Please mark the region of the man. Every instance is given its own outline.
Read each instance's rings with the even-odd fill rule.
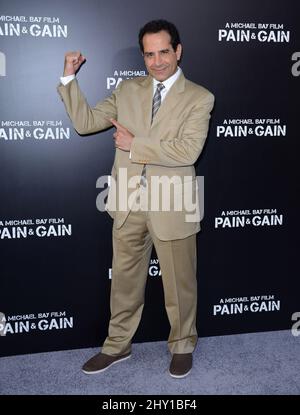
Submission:
[[[117,185],[111,187],[106,208],[114,219],[113,230],[113,260],[111,294],[111,316],[108,336],[103,344],[102,351],[85,363],[82,369],[87,374],[99,373],[131,356],[131,340],[139,324],[144,303],[144,293],[151,251],[154,243],[161,267],[166,309],[171,328],[168,343],[172,358],[169,370],[170,376],[178,378],[185,377],[192,369],[192,354],[197,342],[196,320],[197,302],[196,259],[196,234],[200,229],[198,200],[193,216],[189,207],[176,208],[176,203],[186,197],[197,199],[197,186],[194,165],[202,150],[207,134],[210,116],[215,98],[208,90],[187,80],[178,66],[182,52],[182,47],[177,29],[173,24],[164,20],[150,21],[139,32],[139,42],[149,76],[123,81],[110,97],[90,108],[79,88],[75,75],[85,59],[80,52],[68,52],[65,57],[64,76],[58,89],[75,129],[81,134],[88,134],[105,129],[113,125],[116,129],[114,136],[116,151],[111,180]],[[164,203],[167,197],[161,189],[151,185],[154,178],[166,178],[170,180],[172,189],[168,196],[172,198],[168,209],[163,209],[160,202]],[[128,204],[120,203],[125,189],[117,183],[123,181],[125,172],[128,186]],[[155,209],[149,208],[148,197],[160,207]],[[136,186],[132,187],[132,180],[137,177]]]

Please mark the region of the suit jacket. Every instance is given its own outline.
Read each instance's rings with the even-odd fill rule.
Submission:
[[[153,89],[153,81],[150,76],[131,79],[122,81],[112,95],[92,108],[88,104],[79,87],[77,80],[73,80],[65,86],[60,85],[58,89],[74,127],[79,134],[88,134],[100,131],[112,126],[108,118],[114,118],[131,132],[134,136],[130,153],[117,148],[111,175],[116,180],[116,186],[111,186],[108,197],[107,210],[114,219],[114,226],[119,229],[125,221],[132,206],[133,194],[137,192],[140,176],[144,165],[146,165],[146,176],[149,184],[152,177],[157,176],[173,180],[176,175],[175,183],[170,186],[170,207],[169,211],[162,209],[162,202],[166,196],[166,190],[159,186],[159,192],[154,195],[159,198],[159,210],[149,210],[149,216],[154,231],[157,237],[162,240],[182,239],[195,233],[200,230],[200,221],[198,191],[194,165],[202,150],[207,136],[210,115],[214,102],[214,96],[207,89],[188,80],[181,74],[171,88],[161,105],[151,124]],[[128,184],[128,206],[120,205],[120,199],[124,193],[126,184]],[[193,198],[194,204],[194,212],[184,205],[189,196]],[[151,185],[148,192],[151,198]],[[181,201],[182,209],[178,210]]]

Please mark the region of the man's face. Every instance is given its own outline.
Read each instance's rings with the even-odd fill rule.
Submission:
[[[144,54],[144,59],[146,67],[150,75],[160,82],[164,81],[170,77],[176,72],[177,68],[177,63],[180,58],[182,50],[181,44],[178,45],[175,52],[171,44],[171,38],[168,32],[163,30],[157,33],[153,33],[145,34],[143,38]]]

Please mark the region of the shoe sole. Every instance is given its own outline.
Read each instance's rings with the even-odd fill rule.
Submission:
[[[82,369],[82,372],[88,375],[93,374],[97,374],[105,371],[111,367],[113,365],[119,363],[128,359],[132,357],[131,356],[130,354],[129,356],[122,358],[119,359],[111,363],[111,364],[104,368],[99,370],[93,371],[86,371]]]
[[[173,374],[170,372],[169,371],[170,376],[174,378],[179,378],[177,379],[182,378],[183,378],[189,375],[191,371],[191,368],[189,371],[182,375],[177,375]]]

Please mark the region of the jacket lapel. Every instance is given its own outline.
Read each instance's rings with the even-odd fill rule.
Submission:
[[[139,94],[140,94],[139,99],[143,114],[143,122],[147,130],[150,129],[151,123],[152,106],[153,92],[153,84],[152,77],[150,76],[145,77],[140,83],[141,86]]]
[[[152,111],[153,89],[153,81],[152,77],[148,75],[147,77],[141,80],[140,84],[142,87],[140,91],[140,102],[142,106],[144,119],[144,124],[147,130],[156,125],[163,117],[171,112],[181,98],[180,94],[184,92],[185,88],[185,78],[182,72],[179,77],[176,81],[172,86],[156,114],[151,125],[151,121]]]
[[[170,90],[168,91],[167,95],[163,101],[154,118],[152,123],[151,128],[153,127],[161,120],[167,115],[171,113],[178,103],[182,98],[180,95],[184,92],[185,86],[185,78],[182,72],[179,77],[172,86]],[[151,105],[152,107],[152,102]]]

